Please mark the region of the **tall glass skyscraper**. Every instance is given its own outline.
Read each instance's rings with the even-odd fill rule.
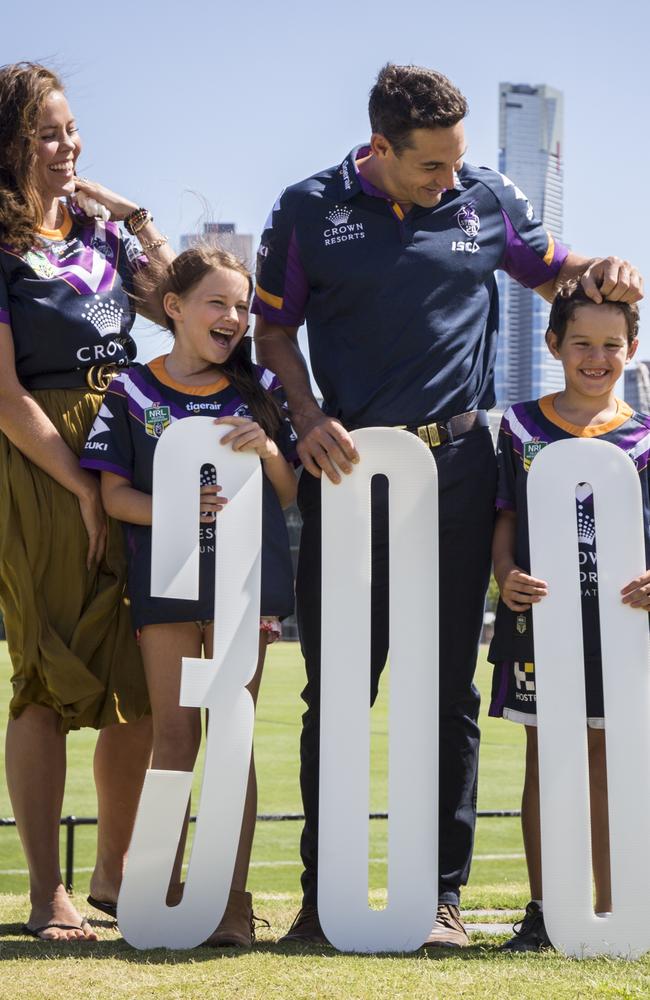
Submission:
[[[561,92],[545,85],[500,83],[499,88],[499,168],[529,199],[536,215],[555,238],[562,239],[563,217],[563,96]],[[497,404],[501,409],[513,402],[535,398],[563,387],[562,367],[550,354],[544,340],[550,306],[530,289],[525,289],[502,272],[497,272],[500,300],[500,330],[495,375]]]

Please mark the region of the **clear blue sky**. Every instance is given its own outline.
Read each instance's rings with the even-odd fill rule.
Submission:
[[[6,4],[3,10],[0,63],[34,58],[62,71],[85,144],[79,171],[150,207],[172,242],[208,217],[237,223],[239,231],[257,233],[282,187],[341,159],[350,148],[368,137],[367,94],[379,67],[386,61],[421,63],[443,71],[465,92],[470,104],[468,161],[497,166],[498,81],[546,83],[565,91],[565,238],[576,250],[590,255],[614,253],[630,258],[650,280],[650,251],[645,226],[649,211],[644,192],[650,172],[650,9],[645,0],[538,3],[470,0],[448,4],[419,0],[313,3],[284,0],[221,3],[207,0],[185,0],[181,3],[115,0],[106,6],[35,2]],[[650,356],[650,309],[645,307],[641,357]]]

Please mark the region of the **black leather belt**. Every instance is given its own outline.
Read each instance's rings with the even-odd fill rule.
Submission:
[[[483,410],[474,410],[451,417],[447,422],[433,422],[417,426],[413,425],[398,425],[398,429],[403,429],[415,434],[429,447],[435,447],[452,441],[471,431],[489,426],[487,411]]]
[[[30,389],[85,388],[95,392],[106,392],[112,380],[125,366],[102,364],[81,369],[19,377],[25,388]]]

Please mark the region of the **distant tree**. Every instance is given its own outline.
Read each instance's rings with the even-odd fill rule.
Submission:
[[[496,612],[496,609],[499,597],[499,590],[495,579],[493,575],[491,575],[487,593],[485,609],[488,611]]]

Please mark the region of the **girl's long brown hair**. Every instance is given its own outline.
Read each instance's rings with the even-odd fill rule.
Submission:
[[[37,134],[38,122],[47,98],[53,91],[63,91],[63,86],[58,76],[44,66],[27,61],[0,67],[0,242],[8,244],[19,253],[27,252],[36,243],[38,230],[43,221],[42,202],[34,182],[37,153]]]
[[[166,313],[162,304],[165,294],[172,292],[181,297],[195,287],[209,271],[221,269],[232,270],[240,274],[247,280],[250,298],[253,286],[252,276],[243,261],[233,254],[220,248],[209,245],[198,245],[182,252],[169,265],[161,278],[158,289],[161,315],[165,316],[167,326],[171,333],[175,333],[173,321]],[[221,368],[224,373],[248,405],[255,419],[270,437],[275,437],[281,425],[281,411],[277,402],[260,384],[251,359],[247,338],[242,338]]]

